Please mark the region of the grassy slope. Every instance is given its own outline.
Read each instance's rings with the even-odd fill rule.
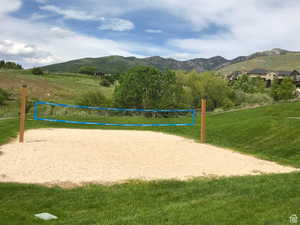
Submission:
[[[253,59],[238,63],[227,66],[219,70],[222,73],[226,73],[236,71],[248,71],[254,69],[259,68],[278,71],[279,70],[289,70],[300,69],[300,53],[289,53],[285,55],[263,56],[261,56]]]
[[[109,57],[93,58],[87,58],[75,60],[63,63],[56,64],[43,67],[43,70],[47,70],[53,72],[58,72],[62,71],[75,72],[73,73],[79,72],[80,67],[85,66],[89,66],[96,67],[98,72],[99,71],[106,73],[119,73],[125,71],[126,71],[130,68],[137,66],[144,65],[146,65],[146,61],[145,63],[142,59],[133,58],[135,57],[130,58],[126,58],[119,56],[107,56]]]
[[[29,94],[31,98],[39,98],[45,100],[50,100],[55,101],[72,102],[80,95],[85,92],[95,90],[101,90],[105,96],[111,97],[113,91],[113,87],[106,88],[99,85],[100,80],[91,76],[86,75],[72,74],[52,74],[40,76],[30,74],[26,71],[18,71],[0,70],[0,88],[4,88],[15,94],[18,94],[19,89],[23,84],[27,84],[29,88],[30,93]]]

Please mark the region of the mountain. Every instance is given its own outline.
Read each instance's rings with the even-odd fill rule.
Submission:
[[[118,56],[107,56],[109,57],[93,58],[85,58],[47,66],[42,67],[42,69],[51,72],[78,72],[81,66],[92,66],[97,68],[97,71],[107,73],[120,73],[126,71],[131,68],[137,66],[153,66],[159,69],[186,70],[192,70],[194,69],[201,72],[208,70],[213,70],[222,66],[226,64],[230,61],[222,57],[218,56],[207,59],[203,58],[199,58],[185,61],[179,61],[174,59],[168,58],[163,58],[159,56],[150,57],[146,58],[126,57]]]
[[[277,71],[290,71],[296,69],[300,69],[300,52],[290,51],[285,50],[281,49],[272,49],[274,50],[259,52],[246,56],[239,57],[231,61],[231,63],[221,67],[218,71],[222,74],[228,74],[234,71],[247,71],[259,68],[260,69],[270,70]]]
[[[270,67],[294,69],[298,66],[300,66],[300,52],[293,52],[281,49],[274,49],[269,51],[257,52],[248,56],[240,56],[234,59],[229,60],[221,56],[217,56],[210,58],[198,58],[184,61],[180,61],[170,58],[163,58],[159,56],[156,56],[144,58],[129,57],[115,56],[111,56],[96,58],[85,58],[42,67],[42,69],[51,72],[73,72],[75,73],[79,71],[80,67],[85,66],[92,66],[97,68],[97,71],[107,73],[121,73],[135,66],[153,66],[162,70],[166,69],[177,70],[196,70],[200,72],[210,70],[217,70],[221,73],[227,73],[231,71],[248,69],[263,68],[269,69]]]

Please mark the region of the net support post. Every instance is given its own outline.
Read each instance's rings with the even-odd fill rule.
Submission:
[[[26,107],[27,89],[27,85],[23,85],[20,91],[20,105],[19,122],[19,143],[23,143],[24,141],[25,124],[26,114]]]
[[[202,143],[206,143],[206,99],[202,99],[201,102],[201,129],[200,142]]]

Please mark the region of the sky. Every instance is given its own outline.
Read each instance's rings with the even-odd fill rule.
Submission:
[[[81,58],[115,55],[143,57],[158,56],[180,60],[186,60],[194,58],[206,58],[219,55],[230,59],[243,55],[248,55],[255,52],[279,48],[296,51],[300,50],[300,0],[0,0],[0,59],[18,62],[25,67],[40,66]]]

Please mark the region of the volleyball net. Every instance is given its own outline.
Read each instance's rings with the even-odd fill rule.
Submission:
[[[109,108],[62,104],[40,101],[34,103],[34,120],[53,122],[77,124],[90,125],[115,126],[194,126],[196,122],[196,109],[141,109],[119,108]]]

